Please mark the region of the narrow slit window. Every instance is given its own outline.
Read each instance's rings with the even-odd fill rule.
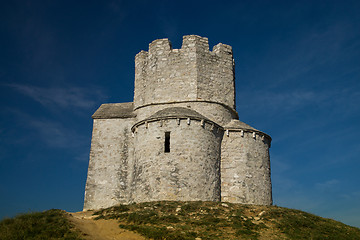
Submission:
[[[170,152],[170,132],[165,132],[165,136],[164,149],[165,154],[166,152]]]

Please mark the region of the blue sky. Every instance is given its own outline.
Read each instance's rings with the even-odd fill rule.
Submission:
[[[0,218],[23,212],[58,208],[76,212],[82,209],[92,128],[91,114],[103,103],[132,101],[134,82],[134,57],[140,50],[147,50],[149,42],[161,38],[169,38],[175,48],[181,48],[182,35],[195,34],[209,38],[210,48],[220,42],[232,45],[236,64],[236,101],[240,119],[272,136],[271,159],[274,204],[304,210],[321,216],[335,219],[360,228],[360,24],[360,1],[161,1],[40,1],[24,1],[2,2],[0,9],[0,97],[1,101],[0,132]]]

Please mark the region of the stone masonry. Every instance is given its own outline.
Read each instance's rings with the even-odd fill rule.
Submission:
[[[271,142],[270,136],[238,120],[238,114],[235,108],[235,83],[233,54],[231,46],[219,43],[210,52],[207,38],[194,35],[183,36],[183,43],[181,49],[172,49],[169,39],[159,39],[150,43],[148,52],[142,51],[135,56],[135,82],[134,101],[126,103],[102,104],[92,117],[94,121],[89,164],[85,193],[84,210],[105,208],[118,204],[164,200],[191,201],[220,201],[249,204],[272,205],[272,197],[269,150]]]

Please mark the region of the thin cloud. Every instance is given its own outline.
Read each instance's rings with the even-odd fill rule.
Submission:
[[[273,109],[277,109],[281,108],[282,110],[286,110],[293,109],[302,105],[318,100],[318,96],[313,92],[307,91],[293,91],[295,92],[275,93],[263,93],[265,92],[260,93],[262,97],[261,101],[267,102],[269,107]]]
[[[240,108],[254,109],[252,112],[271,112],[275,113],[279,111],[286,112],[294,111],[299,108],[305,105],[312,104],[315,102],[319,103],[323,101],[329,97],[327,93],[318,94],[312,91],[302,91],[298,90],[282,92],[277,93],[263,90],[256,90],[254,91],[241,93],[241,98],[246,100],[247,104],[240,104]]]
[[[281,206],[286,207],[298,209],[305,211],[313,212],[321,206],[323,205],[326,200],[323,199],[322,196],[316,195],[311,195],[311,196],[305,191],[303,189],[297,188],[296,190],[292,189],[290,189],[286,191],[282,191],[277,194],[277,196],[274,196],[274,203]]]
[[[88,162],[89,160],[89,152],[87,148],[87,151],[84,152],[76,156],[74,159],[80,162]]]
[[[83,109],[88,109],[96,105],[99,100],[104,98],[104,95],[101,90],[97,89],[92,89],[76,87],[71,87],[67,88],[61,87],[53,87],[47,88],[21,84],[10,84],[8,85],[22,94],[27,96],[46,107],[51,107],[55,106],[63,108],[71,108],[73,107]]]
[[[280,85],[286,82],[296,79],[300,79],[310,72],[326,66],[330,68],[341,61],[355,57],[360,45],[356,42],[354,43],[353,38],[358,27],[346,22],[340,22],[324,28],[323,26],[315,26],[312,30],[308,31],[302,35],[300,34],[298,40],[294,40],[293,45],[289,45],[283,53],[279,57],[276,62],[276,66],[272,66],[278,71],[277,77],[272,79],[279,79],[276,81],[272,81],[272,85]],[[279,45],[274,46],[273,51],[268,57],[273,59],[276,54],[275,53],[281,52],[284,47],[280,41]]]
[[[60,121],[56,119],[44,118],[34,115],[27,114],[26,112],[14,109],[10,109],[12,110],[8,110],[9,114],[13,115],[16,123],[17,128],[22,132],[26,132],[26,134],[19,135],[14,138],[9,139],[13,144],[26,145],[30,145],[34,143],[38,143],[47,147],[53,148],[68,149],[74,149],[81,148],[85,146],[90,144],[90,140],[89,136],[83,135],[72,125],[67,124]]]
[[[286,159],[280,155],[277,155],[273,153],[271,155],[271,168],[273,169],[272,172],[276,174],[286,173],[288,171],[293,167],[286,161]]]
[[[281,92],[276,92],[264,90],[256,90],[249,92],[242,92],[240,97],[239,102],[243,102],[242,99],[246,99],[246,104],[239,104],[240,111],[244,111],[256,114],[257,113],[265,113],[274,116],[279,116],[288,115],[299,110],[300,109],[306,107],[312,107],[316,106],[322,109],[328,109],[328,116],[335,115],[345,117],[351,115],[360,110],[360,105],[356,103],[360,102],[360,94],[352,89],[348,89],[344,89],[338,90],[338,89],[318,91],[318,92],[310,90],[289,90]]]
[[[31,119],[28,123],[30,128],[34,131],[40,140],[47,145],[51,147],[60,148],[74,148],[81,147],[85,143],[89,142],[87,138],[77,133],[74,129],[70,129],[66,127],[59,122],[44,119],[46,120]]]
[[[359,199],[360,201],[360,191],[355,191],[348,193],[340,194],[340,198],[341,197],[347,200]]]
[[[333,189],[338,187],[340,183],[341,182],[337,179],[330,179],[332,180],[328,180],[324,182],[320,182],[315,184],[315,188],[322,191],[326,191],[333,190]]]

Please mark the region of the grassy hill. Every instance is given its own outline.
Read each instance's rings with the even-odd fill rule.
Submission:
[[[62,210],[53,209],[43,212],[38,212],[18,215],[17,217],[13,218],[9,218],[5,219],[0,222],[0,240],[34,240],[61,239],[76,240],[81,239],[79,234],[74,230],[69,222],[66,217],[66,212]]]
[[[360,239],[360,229],[329,219],[322,218],[302,211],[273,206],[259,206],[211,202],[189,202],[161,201],[159,202],[143,203],[127,205],[121,205],[95,212],[96,219],[118,219],[120,228],[133,231],[152,239],[169,239],[173,240],[182,239],[200,240],[233,239],[347,239]],[[6,219],[0,222],[0,239],[81,239],[67,220],[63,211],[59,210],[50,210],[45,212],[22,215],[12,219]]]
[[[322,218],[302,211],[273,206],[259,206],[212,202],[153,202],[128,205],[122,205],[102,210],[95,213],[100,218],[111,218],[118,219],[120,223],[120,227],[134,231],[153,239],[192,239],[201,238],[202,240],[227,239],[337,239],[360,239],[360,229],[348,226],[342,223],[329,219]]]

